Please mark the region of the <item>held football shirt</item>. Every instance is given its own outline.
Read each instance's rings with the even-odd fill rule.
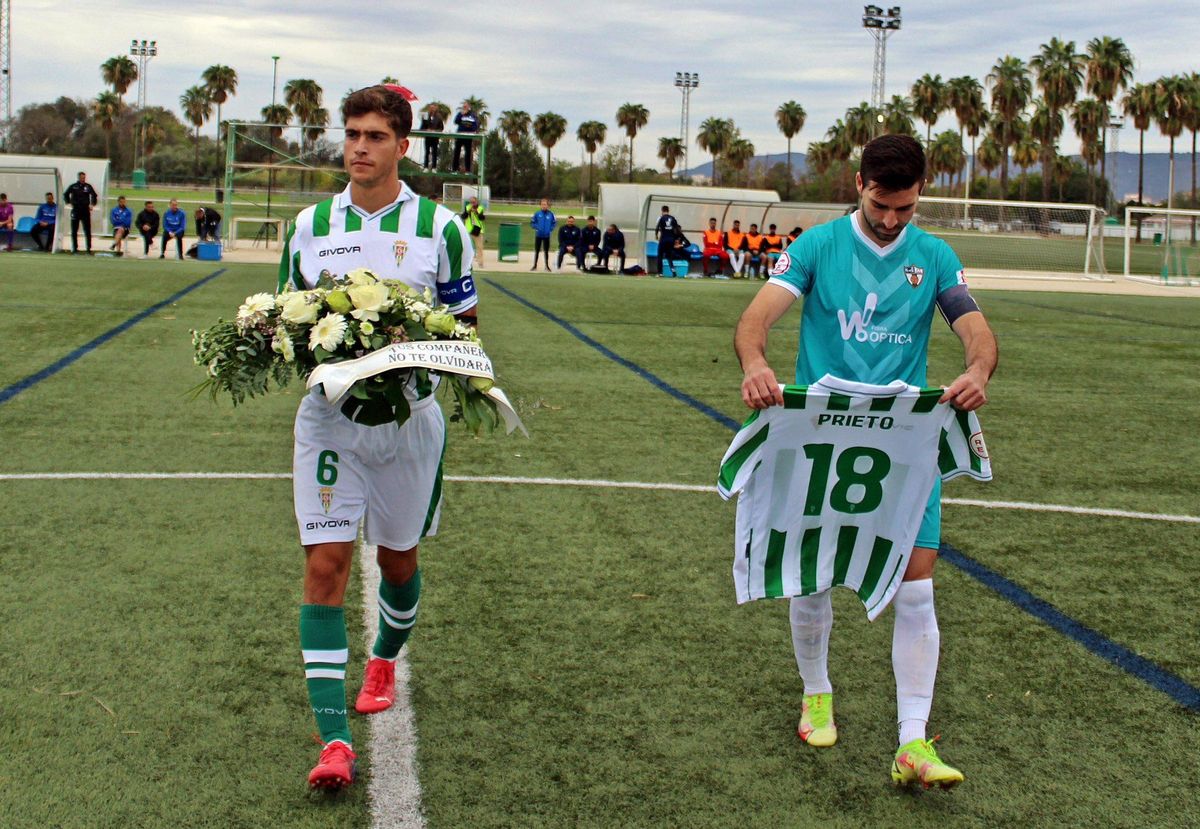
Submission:
[[[886,386],[849,382],[827,375],[811,386],[782,386],[785,404],[754,412],[738,432],[722,460],[717,489],[725,500],[738,493],[733,574],[738,602],[816,594],[839,585],[856,591],[873,621],[889,603],[901,581],[936,477],[946,480],[965,474],[982,481],[991,480],[991,468],[977,416],[937,402],[943,389],[923,389],[898,380]]]

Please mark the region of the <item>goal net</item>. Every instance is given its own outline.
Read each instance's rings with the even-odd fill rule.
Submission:
[[[921,197],[914,222],[924,230],[947,241],[970,272],[999,276],[1047,279],[1105,279],[1109,270],[1104,241],[1104,210],[1091,205],[970,199],[938,197]],[[1115,260],[1116,248],[1110,251]]]
[[[461,213],[465,211],[470,198],[475,197],[479,199],[480,206],[485,213],[490,209],[490,186],[486,185],[481,186],[455,183],[442,183],[442,200],[444,205],[452,210]]]
[[[1200,210],[1176,209],[1131,206],[1126,208],[1123,230],[1124,275],[1127,279],[1158,284],[1186,286],[1200,286],[1200,246],[1197,241]]]

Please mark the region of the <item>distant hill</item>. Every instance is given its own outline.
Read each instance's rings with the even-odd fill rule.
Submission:
[[[1138,181],[1138,153],[1124,151],[1108,156],[1108,174],[1112,179],[1114,165],[1116,169],[1114,192],[1119,199],[1136,196]],[[1169,170],[1169,153],[1147,153],[1145,157],[1145,175],[1144,194],[1147,200],[1163,201],[1167,197]],[[1186,152],[1176,150],[1176,193],[1190,189],[1191,177],[1191,158],[1190,149]],[[755,156],[751,162],[753,166],[765,165],[769,167],[787,161],[786,153]],[[793,168],[798,176],[807,171],[806,160],[803,151],[793,151]],[[712,176],[712,160],[704,164],[693,167],[687,171],[687,175]],[[1016,168],[1010,168],[1010,176],[1018,172]],[[1036,171],[1040,167],[1034,166],[1029,171]],[[1073,156],[1076,160],[1080,160],[1080,156]]]

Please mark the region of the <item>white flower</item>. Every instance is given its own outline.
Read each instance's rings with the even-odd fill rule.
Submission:
[[[280,315],[284,321],[296,324],[310,324],[316,321],[320,308],[320,302],[316,291],[300,291],[287,293],[284,298]]]
[[[275,297],[268,293],[258,293],[246,298],[245,302],[238,308],[236,320],[240,328],[245,329],[253,326],[264,320],[268,312],[274,309],[276,305]]]
[[[360,333],[368,336],[374,333],[375,329],[371,322],[367,321],[363,321],[360,326]]]
[[[274,337],[272,341],[272,349],[283,357],[284,362],[294,362],[294,347],[291,339],[283,327],[277,327],[274,333]]]
[[[350,315],[361,321],[379,321],[379,312],[388,310],[391,306],[390,293],[386,285],[377,282],[369,285],[356,285],[347,290],[355,309]]]
[[[419,301],[411,301],[406,305],[411,316],[421,321],[432,312],[432,306],[427,303]]]
[[[331,352],[344,340],[347,330],[347,322],[344,316],[331,313],[327,314],[318,321],[309,332],[309,346],[313,351],[319,346]]]
[[[378,283],[378,279],[370,270],[363,268],[359,268],[348,272],[345,276],[346,280],[351,284],[357,286],[365,286]]]

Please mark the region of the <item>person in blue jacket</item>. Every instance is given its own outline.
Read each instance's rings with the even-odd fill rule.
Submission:
[[[561,270],[562,262],[565,256],[569,254],[575,259],[577,269],[582,267],[582,254],[580,250],[581,234],[581,228],[576,225],[574,216],[568,216],[565,226],[560,228],[558,236],[559,248],[556,267]]]
[[[548,199],[542,199],[540,203],[540,210],[533,214],[530,224],[535,233],[535,251],[532,270],[536,272],[539,253],[544,250],[545,254],[546,270],[550,271],[549,255],[551,234],[556,224],[556,218],[550,207]]]
[[[187,214],[179,208],[177,199],[170,199],[169,208],[163,215],[162,223],[163,231],[161,246],[160,259],[165,257],[165,251],[169,240],[174,239],[176,244],[178,260],[183,260],[183,239],[187,223]]]
[[[625,251],[625,241],[623,233],[619,229],[616,224],[610,224],[603,235],[600,257],[598,264],[607,269],[609,265],[609,258],[613,253],[617,253],[619,257],[619,272],[624,271],[626,258]]]
[[[109,249],[115,250],[117,256],[122,256],[124,252],[124,243],[129,234],[132,225],[133,217],[131,209],[126,206],[126,196],[118,196],[117,204],[110,212],[110,223],[113,229],[113,242]]]
[[[47,252],[53,252],[58,208],[55,202],[55,196],[51,191],[45,194],[46,201],[38,207],[35,218],[35,224],[30,233],[33,240],[38,249]],[[42,239],[43,235],[45,239],[44,244]]]

